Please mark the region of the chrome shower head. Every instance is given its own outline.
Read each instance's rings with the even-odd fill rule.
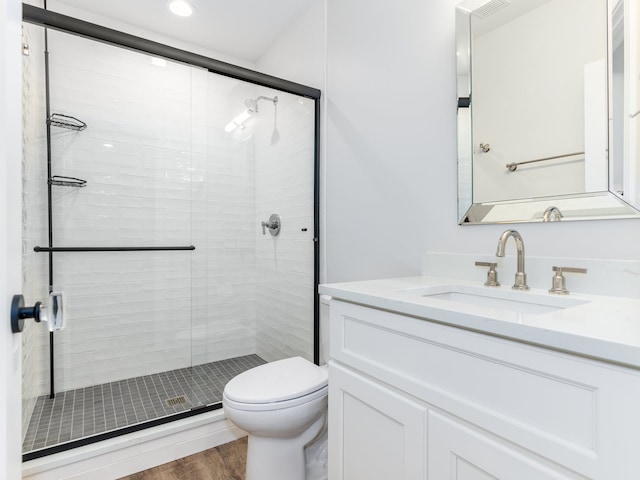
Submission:
[[[252,114],[257,113],[258,113],[258,110],[257,99],[246,99],[245,101],[245,105],[247,108],[248,112]]]
[[[264,96],[260,96],[255,99],[245,99],[245,105],[249,113],[252,114],[258,113],[258,100],[267,100],[273,102],[275,106],[278,101],[278,97],[276,96],[272,98]]]

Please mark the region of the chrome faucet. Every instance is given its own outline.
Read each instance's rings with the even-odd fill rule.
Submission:
[[[511,237],[515,240],[517,252],[517,271],[515,275],[515,282],[512,288],[518,290],[528,290],[529,288],[526,282],[526,274],[524,270],[525,258],[524,243],[520,234],[515,230],[506,230],[501,236],[498,243],[496,254],[497,257],[505,257],[505,244],[509,237]]]
[[[558,208],[554,206],[549,206],[545,211],[543,215],[543,222],[558,221],[559,221],[564,217]]]

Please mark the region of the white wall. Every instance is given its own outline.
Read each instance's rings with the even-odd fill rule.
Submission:
[[[492,255],[499,236],[507,225],[457,226],[456,164],[455,33],[454,9],[457,2],[452,0],[401,0],[391,5],[381,0],[328,0],[327,94],[328,98],[327,165],[327,200],[328,282],[419,274],[420,254],[425,251],[453,252]],[[640,260],[640,219],[516,225],[525,240],[528,254],[539,256]]]
[[[20,232],[21,212],[19,206],[21,195],[20,167],[22,130],[21,113],[21,81],[20,34],[21,6],[18,1],[8,0],[0,3],[0,106],[0,190],[0,262],[2,266],[0,276],[0,309],[2,322],[0,332],[0,477],[7,480],[18,480],[21,476],[21,453],[20,430],[21,404],[20,400],[21,384],[21,336],[12,333],[9,324],[9,314],[12,296],[20,292],[21,251]]]
[[[455,63],[453,25],[453,1],[400,0],[392,4],[382,0],[329,0],[327,22],[327,186],[326,199],[327,281],[332,282],[420,273],[420,254],[429,235],[438,233],[428,212],[451,207],[450,219],[455,223],[455,194],[451,190],[445,198],[434,198],[432,191],[440,187],[447,169],[455,174]]]
[[[280,35],[263,56],[258,60],[256,68],[265,73],[319,89],[323,89],[324,85],[325,14],[325,0],[315,0],[308,9],[285,30]]]

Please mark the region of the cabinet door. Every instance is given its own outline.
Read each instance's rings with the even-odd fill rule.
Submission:
[[[560,471],[557,466],[545,464],[543,460],[516,449],[507,443],[487,435],[482,432],[451,417],[431,411],[429,415],[428,455],[429,461],[428,470],[429,480],[554,480],[585,479],[586,477],[577,475],[565,470]]]
[[[329,371],[329,479],[334,480],[426,480],[426,407],[356,373],[330,362]]]

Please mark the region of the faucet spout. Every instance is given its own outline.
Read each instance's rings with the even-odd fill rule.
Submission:
[[[545,211],[543,215],[543,222],[558,221],[560,221],[563,217],[562,213],[561,212],[558,208],[554,206],[549,206]]]
[[[517,271],[515,275],[515,281],[512,288],[519,290],[528,290],[529,288],[526,283],[525,262],[524,242],[521,235],[515,230],[506,230],[501,236],[499,240],[496,252],[497,257],[505,257],[505,248],[507,240],[511,237],[513,238],[516,244],[517,254]]]

